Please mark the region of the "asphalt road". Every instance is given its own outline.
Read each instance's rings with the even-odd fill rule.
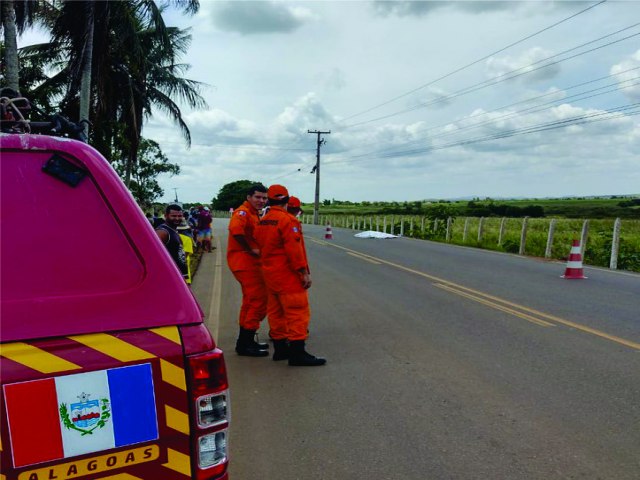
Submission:
[[[323,227],[304,226],[314,283],[310,291],[312,314],[308,351],[328,359],[327,366],[312,368],[287,367],[286,362],[240,357],[234,351],[241,291],[225,264],[226,222],[215,220],[221,246],[219,255],[208,255],[198,277],[215,279],[213,288],[195,289],[226,358],[231,386],[232,418],[230,441],[232,479],[302,480],[323,479],[640,479],[640,276],[586,268],[587,280],[563,280],[564,264],[401,238],[389,240],[355,239],[351,230],[333,229],[333,240],[325,240]],[[206,270],[216,258],[215,277]],[[269,327],[265,323],[261,330],[264,338]]]

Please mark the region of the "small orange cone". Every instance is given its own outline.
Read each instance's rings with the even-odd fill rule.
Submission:
[[[332,232],[331,225],[328,223],[326,228],[325,237],[323,238],[328,239],[332,239]]]
[[[573,240],[573,244],[570,253],[566,268],[565,273],[561,278],[572,279],[585,279],[588,277],[584,276],[582,261],[580,242],[577,240]]]

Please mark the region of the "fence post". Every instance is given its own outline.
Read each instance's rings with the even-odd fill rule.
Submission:
[[[483,226],[485,218],[483,217],[481,217],[479,221],[478,231],[478,235],[477,239],[478,243],[481,243],[483,235]]]
[[[549,226],[549,228],[546,248],[545,253],[545,258],[551,258],[554,233],[555,231],[556,219],[551,219]]]
[[[589,225],[589,220],[587,219],[588,220],[584,220],[582,229],[581,238],[581,254],[584,259],[584,253],[586,249],[586,245],[588,237]]]
[[[525,216],[523,219],[521,234],[520,240],[519,255],[525,255],[526,238],[528,222],[529,217]]]
[[[434,220],[433,231],[434,232],[432,232],[434,236],[437,236],[438,234],[439,218],[435,218]]]
[[[352,226],[352,230],[355,230],[356,228],[356,217],[354,216],[353,215],[352,220],[353,218],[352,223],[353,221]]]
[[[413,237],[414,233],[414,218],[412,215],[410,222],[410,236]]]
[[[610,264],[609,269],[617,269],[617,265],[619,252],[619,248],[621,228],[621,218],[616,218],[614,225],[613,234],[611,255],[610,260]]]
[[[502,244],[504,233],[505,229],[506,217],[503,217],[501,220],[500,228],[499,232],[498,245],[501,246]]]
[[[395,234],[395,217],[393,214],[391,218],[390,232],[391,234]]]
[[[386,233],[387,229],[387,219],[386,214],[383,218],[383,232]]]
[[[423,236],[425,232],[425,217],[422,217],[421,220],[421,232]]]
[[[465,220],[464,228],[463,233],[463,243],[466,243],[468,231],[469,217],[466,217]]]
[[[447,218],[446,235],[446,241],[447,243],[450,242],[451,238],[451,232],[452,222],[452,218],[450,217]]]
[[[380,230],[379,218],[376,214],[376,231],[379,232]]]
[[[373,219],[370,215],[369,220],[369,230],[373,230]]]
[[[404,218],[402,215],[400,218],[400,236],[404,236]]]

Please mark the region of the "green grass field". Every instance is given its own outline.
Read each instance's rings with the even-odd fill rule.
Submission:
[[[556,223],[551,250],[550,258],[564,260],[568,257],[573,240],[580,239],[584,220],[590,220],[583,260],[584,264],[609,268],[615,218],[621,218],[618,269],[640,272],[640,195],[624,197],[510,200],[493,200],[417,202],[354,202],[326,201],[320,206],[320,224],[329,222],[332,226],[365,230],[382,230],[386,218],[386,232],[404,235],[410,237],[447,242],[447,217],[452,219],[449,243],[512,253],[519,253],[523,219],[507,215],[475,215],[488,206],[510,206],[519,208],[521,213],[525,213],[525,208],[533,205],[544,208],[544,217],[527,219],[527,232],[524,251],[525,255],[545,257],[550,221],[555,218]],[[303,204],[303,222],[312,223],[313,204]],[[505,218],[505,226],[501,242],[499,242],[501,218]],[[479,240],[478,232],[481,219],[483,223],[482,234]],[[216,216],[227,217],[228,212],[216,212]],[[467,225],[467,234],[465,239],[464,230],[465,221]]]
[[[432,212],[446,211],[446,216],[505,216],[501,213],[495,214],[487,209],[501,206],[522,209],[533,206],[542,207],[545,216],[552,217],[591,219],[618,218],[640,219],[640,195],[588,198],[494,200],[489,199],[468,201],[453,201],[441,200],[428,202],[424,201],[402,202],[345,202],[334,200],[330,201],[326,200],[320,206],[320,214],[325,215],[340,214],[357,215],[408,214],[434,216]],[[306,204],[302,207],[308,212],[312,211],[314,205]],[[633,201],[637,205],[620,206]],[[506,216],[525,216],[507,214]]]
[[[376,215],[335,214],[320,216],[321,224],[329,223],[336,227],[351,228],[359,230],[384,230],[384,224],[388,233],[401,234],[408,237],[426,239],[443,242],[447,241],[447,219],[408,215]],[[500,226],[503,218],[491,217],[482,219],[482,231],[479,237],[480,217],[452,217],[449,243],[512,253],[519,253],[523,218],[505,218],[503,234],[500,244]],[[583,263],[609,268],[615,219],[590,219]],[[618,269],[640,272],[640,220],[623,219],[621,223],[618,262]],[[555,218],[555,230],[549,258],[564,260],[568,257],[574,238],[580,241],[584,220],[580,219]],[[525,255],[545,257],[551,218],[528,218],[524,251]],[[304,222],[311,223],[311,215],[305,215]],[[465,238],[465,222],[467,234]]]

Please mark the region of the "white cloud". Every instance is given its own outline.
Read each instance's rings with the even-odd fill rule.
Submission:
[[[410,96],[406,102],[406,108],[415,108],[427,106],[434,108],[444,108],[451,105],[453,101],[451,97],[451,92],[448,92],[442,88],[434,86],[430,86],[426,88],[426,93],[417,94]]]
[[[185,116],[185,121],[189,127],[193,135],[202,137],[212,143],[225,139],[235,142],[252,138],[256,136],[256,129],[253,122],[237,119],[225,111],[216,109],[193,112]]]
[[[540,60],[623,27],[635,10],[628,2],[608,2],[476,65],[471,63],[592,4],[573,2],[395,2],[391,4],[356,2],[283,2],[253,4],[202,2],[202,17],[209,18],[209,28],[195,18],[191,76],[216,85],[216,91],[208,91],[207,102],[216,108],[186,116],[195,144],[187,151],[174,126],[153,120],[153,133],[170,159],[183,165],[183,173],[163,183],[169,197],[176,186],[181,196],[204,200],[213,197],[224,184],[242,178],[284,184],[305,201],[313,200],[314,176],[308,173],[315,162],[316,137],[306,130],[331,130],[322,149],[323,175],[321,197],[357,200],[404,200],[474,196],[534,196],[632,193],[640,183],[636,154],[640,148],[640,124],[637,116],[604,115],[605,121],[512,136],[506,136],[534,126],[597,114],[624,103],[622,90],[598,96],[587,92],[615,80],[590,81],[613,73],[620,82],[630,79],[623,71],[639,65],[638,53],[629,56],[629,42],[612,45],[568,62],[533,71]],[[447,99],[448,94],[462,91],[491,77],[522,68],[526,75]],[[398,115],[394,113],[425,102],[430,105]],[[502,133],[506,138],[466,143]],[[263,11],[262,25],[252,16]],[[379,9],[377,18],[372,17],[372,5]]]
[[[445,9],[460,10],[476,14],[495,11],[508,10],[519,8],[517,2],[503,1],[439,1],[435,0],[425,1],[397,0],[374,0],[373,5],[375,13],[381,16],[388,16],[395,15],[400,17],[407,16],[424,16],[441,9]]]
[[[309,129],[313,130],[318,129],[322,131],[331,127],[335,124],[335,120],[327,111],[317,97],[315,93],[311,92],[296,100],[291,106],[286,107],[282,113],[276,118],[276,124],[283,130],[293,133],[301,133]]]
[[[487,75],[491,78],[500,77],[510,78],[517,75],[517,80],[525,82],[537,82],[553,78],[560,73],[560,69],[559,65],[545,60],[553,55],[553,53],[541,47],[533,47],[523,52],[518,56],[514,57],[509,55],[498,57],[490,57],[486,62]]]
[[[290,33],[296,30],[313,17],[310,11],[303,7],[272,1],[219,1],[214,3],[210,15],[213,22],[221,30],[239,33],[243,35],[280,33]]]
[[[634,101],[640,101],[640,49],[626,59],[612,67],[610,71],[611,75],[616,75],[620,87],[624,88],[623,93]]]

